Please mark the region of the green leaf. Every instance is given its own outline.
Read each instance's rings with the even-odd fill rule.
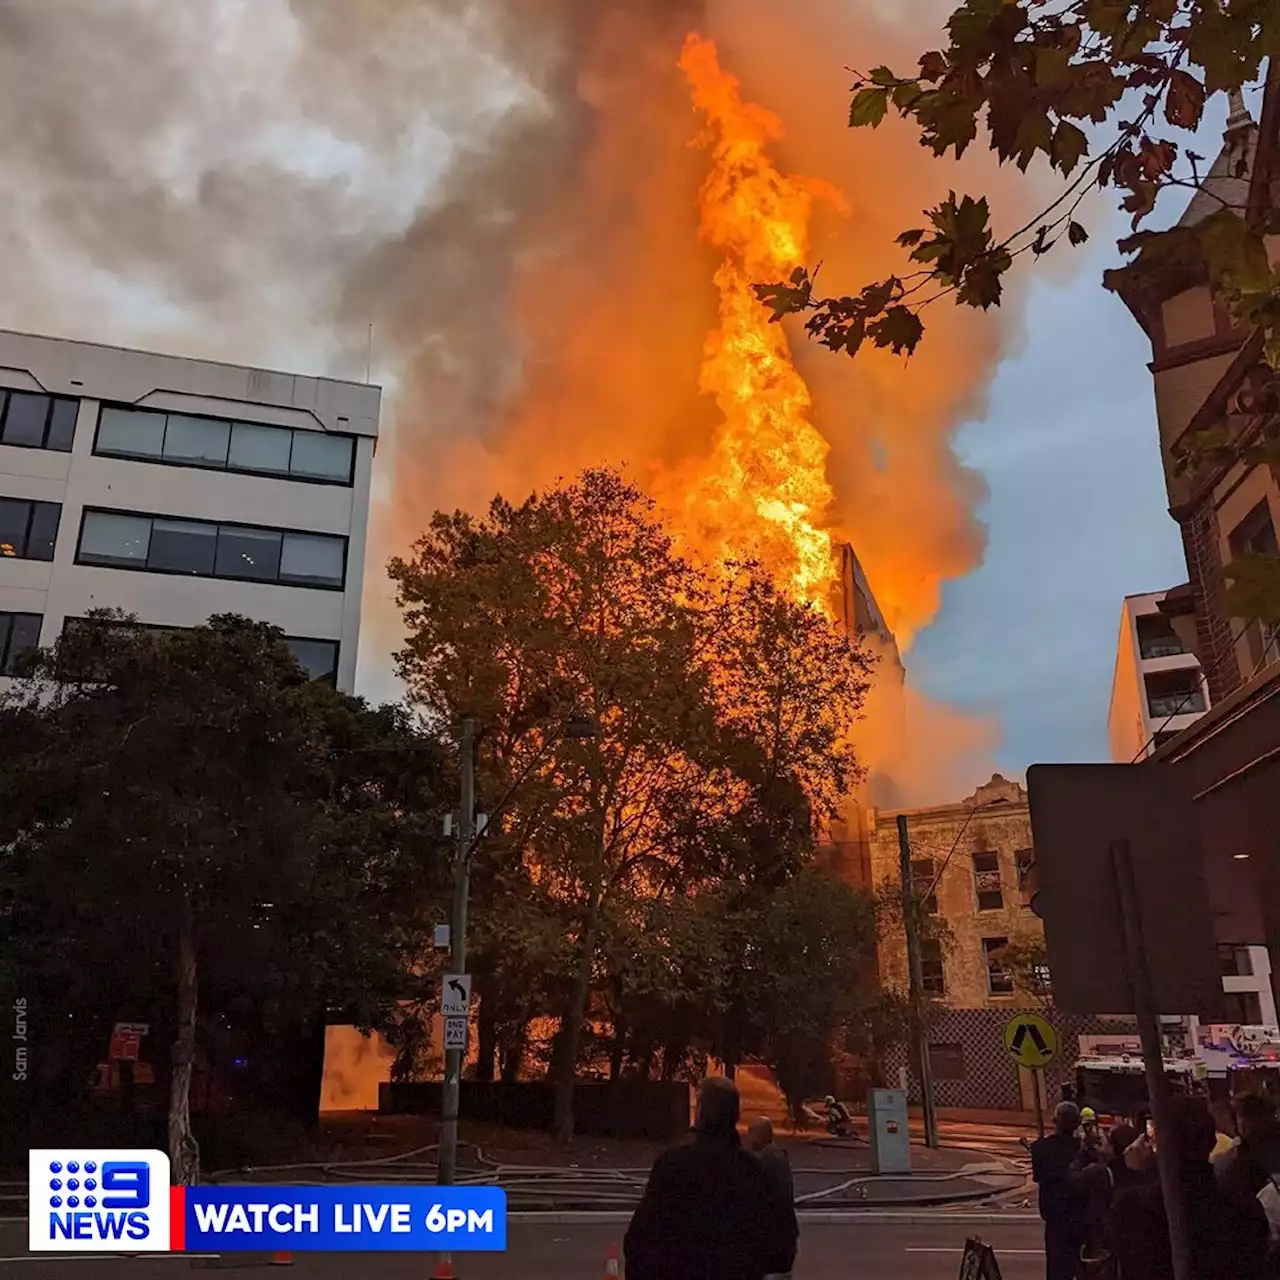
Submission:
[[[812,299],[812,283],[806,278],[805,283],[799,287],[779,282],[753,285],[753,290],[758,300],[769,308],[772,313],[770,318],[774,323],[786,316],[804,311],[810,306]]]
[[[901,247],[908,248],[912,247],[918,244],[925,234],[924,230],[918,228],[903,232],[897,238],[897,242]]]
[[[924,332],[923,323],[917,315],[904,305],[894,305],[889,307],[883,316],[869,325],[867,331],[878,348],[891,347],[895,355],[905,352],[909,355],[913,353]]]
[[[1051,123],[1046,112],[1042,110],[1032,110],[1023,114],[1016,135],[1014,146],[1016,150],[1018,167],[1025,172],[1034,156],[1039,152],[1049,153],[1053,142],[1053,132]]]
[[[884,118],[888,110],[890,89],[882,87],[868,87],[859,91],[853,98],[850,109],[849,127],[877,127]]]
[[[1012,258],[1007,251],[1000,249],[984,255],[965,270],[962,284],[957,293],[957,300],[963,304],[984,309],[999,305],[1002,297],[1002,275],[1012,264]]]
[[[930,51],[921,56],[919,63],[920,71],[920,79],[933,83],[943,78],[948,68],[948,61],[943,53],[936,51]]]
[[[1083,12],[1088,25],[1099,34],[1105,36],[1114,36],[1127,27],[1132,0],[1086,0]]]
[[[1202,116],[1206,98],[1205,85],[1181,68],[1174,70],[1171,75],[1165,101],[1165,117],[1171,125],[1188,130],[1197,129]]]
[[[1035,51],[1035,82],[1038,88],[1045,90],[1056,90],[1065,88],[1071,81],[1073,77],[1071,62],[1072,51],[1060,47],[1037,45]]]
[[[1063,120],[1059,123],[1052,140],[1051,163],[1065,175],[1069,176],[1088,150],[1088,140],[1083,130],[1068,121]]]
[[[892,103],[900,112],[907,112],[924,97],[926,91],[916,81],[906,81],[896,86],[892,91]]]
[[[897,84],[898,78],[892,70],[884,65],[872,70],[869,77],[872,85],[883,87],[892,87]]]

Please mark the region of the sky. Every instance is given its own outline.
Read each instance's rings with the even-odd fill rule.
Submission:
[[[994,717],[1003,729],[996,764],[1013,776],[1035,763],[1108,761],[1107,718],[1123,598],[1187,581],[1178,527],[1169,514],[1160,459],[1148,339],[1119,298],[1102,288],[1102,272],[1122,262],[1115,243],[1127,230],[1127,219],[1097,209],[1086,254],[1066,272],[1036,277],[1026,310],[1026,347],[1003,363],[995,378],[985,416],[961,429],[958,451],[986,477],[991,494],[981,513],[990,535],[985,561],[973,574],[945,586],[943,610],[907,656],[909,679],[929,694]],[[1212,159],[1220,149],[1226,104],[1212,102],[1193,144]],[[1168,195],[1152,228],[1175,220],[1186,203]],[[1246,97],[1256,119],[1257,92]]]
[[[15,196],[0,212],[8,253],[0,265],[0,326],[351,377],[365,374],[365,289],[381,289],[389,326],[444,297],[460,272],[470,294],[488,297],[466,274],[498,256],[481,251],[455,267],[455,245],[431,223],[416,241],[408,224],[450,159],[449,137],[469,138],[458,163],[472,165],[519,95],[469,27],[435,21],[427,4],[396,7],[400,28],[388,33],[384,10],[310,0],[302,9],[317,26],[303,57],[288,0],[119,0],[109,13],[93,0],[18,0],[19,39],[1,48],[0,106],[48,126],[7,134],[0,148]],[[1035,762],[1107,759],[1106,719],[1122,598],[1185,580],[1177,529],[1165,508],[1146,338],[1120,302],[1100,287],[1124,224],[1099,207],[1089,220],[1094,239],[1065,262],[1032,268],[1022,344],[999,368],[980,418],[961,429],[960,453],[987,481],[988,549],[980,569],[946,585],[942,612],[906,654],[910,680],[926,693],[999,722],[998,765],[1013,776]],[[367,626],[361,644],[360,689],[373,698],[394,697],[385,637]],[[483,393],[496,371],[476,356],[469,372],[440,364],[446,375]],[[380,249],[404,239],[421,264],[402,280]],[[1226,108],[1207,117],[1196,149],[1215,155]],[[389,593],[380,565],[371,560],[366,602]],[[459,205],[453,232],[475,231],[475,211]],[[464,341],[470,334],[446,309],[445,329]],[[479,228],[502,248],[500,219]],[[374,493],[389,491],[385,462]],[[153,71],[134,75],[139,56]],[[524,106],[526,124],[543,108]]]
[[[991,495],[981,514],[990,534],[985,563],[969,577],[947,584],[940,617],[917,641],[907,658],[909,678],[932,696],[997,717],[1004,730],[996,761],[1005,772],[1019,775],[1032,763],[1106,760],[1108,706],[1123,596],[1161,589],[1186,580],[1177,526],[1168,514],[1159,454],[1147,339],[1120,300],[1101,288],[1101,272],[1114,256],[1114,240],[1096,235],[1093,251],[1070,282],[1037,281],[1028,300],[1026,350],[1003,364],[994,382],[987,417],[964,428],[958,442],[963,459],[986,477]]]

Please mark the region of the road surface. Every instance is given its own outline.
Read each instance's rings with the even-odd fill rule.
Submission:
[[[951,1280],[957,1273],[966,1235],[979,1235],[994,1247],[1005,1280],[1038,1280],[1044,1274],[1039,1224],[971,1226],[941,1220],[924,1225],[854,1223],[833,1225],[804,1223],[794,1280]],[[32,1256],[25,1251],[25,1228],[13,1224],[0,1227],[0,1275],[7,1280],[172,1280],[178,1276],[214,1280],[225,1270],[228,1280],[256,1275],[265,1280],[428,1280],[435,1263],[434,1255],[299,1254],[290,1269],[263,1266],[260,1256],[249,1266],[246,1258],[194,1259],[181,1256],[139,1259]],[[457,1280],[600,1280],[608,1248],[626,1230],[621,1224],[548,1225],[519,1222],[510,1225],[508,1253],[501,1255],[460,1254],[453,1257]]]

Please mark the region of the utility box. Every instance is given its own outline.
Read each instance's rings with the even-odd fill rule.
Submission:
[[[911,1166],[910,1141],[906,1092],[901,1090],[871,1089],[868,1095],[869,1138],[871,1151],[871,1171],[876,1174],[909,1173]]]

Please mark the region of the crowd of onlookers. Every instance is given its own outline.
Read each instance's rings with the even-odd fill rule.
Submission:
[[[1145,1106],[1104,1131],[1093,1110],[1065,1100],[1055,1111],[1053,1132],[1030,1146],[1045,1232],[1046,1280],[1172,1280],[1174,1271],[1156,1154],[1161,1138]],[[1280,1124],[1273,1101],[1254,1095],[1238,1098],[1232,1106],[1213,1109],[1205,1097],[1180,1095],[1171,1099],[1170,1122],[1177,1179],[1183,1189],[1195,1280],[1251,1280],[1280,1276]]]

